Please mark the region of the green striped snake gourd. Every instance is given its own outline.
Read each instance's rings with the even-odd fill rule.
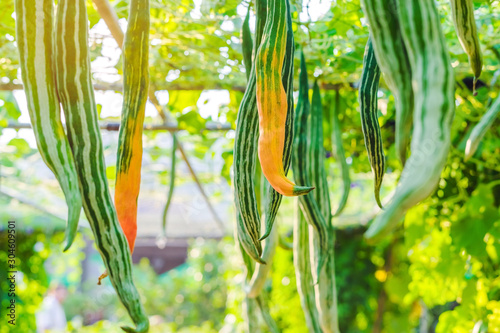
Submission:
[[[256,79],[255,64],[248,63],[244,65],[251,68],[246,90],[240,105],[237,118],[236,127],[234,149],[234,160],[233,165],[234,177],[233,181],[234,187],[234,194],[236,213],[236,228],[238,237],[241,245],[247,254],[259,263],[265,263],[260,257],[262,254],[262,248],[259,240],[260,236],[260,215],[257,203],[255,188],[255,180],[257,153],[258,127],[258,117],[256,99]],[[259,46],[266,20],[267,10],[267,4],[266,0],[256,0],[256,29],[254,47],[254,51]],[[249,43],[245,41],[243,44],[244,59],[250,59],[248,47]],[[242,38],[251,37],[243,33]]]
[[[411,67],[415,97],[414,129],[411,145],[412,153],[403,170],[393,198],[385,208],[375,219],[365,234],[369,241],[374,242],[385,236],[401,221],[407,210],[419,203],[433,193],[439,181],[442,170],[446,162],[450,144],[450,129],[455,108],[454,91],[454,75],[450,60],[437,9],[434,0],[424,0],[414,1],[398,0],[398,7],[404,41],[408,52]]]
[[[310,115],[310,106],[308,92],[307,70],[303,52],[301,52],[301,56],[299,78],[299,92],[294,124],[294,145],[292,153],[292,165],[294,178],[299,183],[310,184],[309,176],[310,164],[307,157],[308,145],[308,119]],[[313,228],[312,232],[314,252],[310,255],[315,259],[315,268],[318,275],[319,276],[328,256],[329,248],[329,229],[328,224],[321,212],[318,202],[316,201],[313,192],[299,197],[299,205],[307,221]]]
[[[250,298],[255,298],[260,295],[264,286],[270,271],[278,242],[278,233],[277,228],[273,228],[270,235],[264,242],[263,252],[262,259],[267,263],[265,264],[256,263],[254,271],[246,289],[247,296]]]
[[[133,281],[131,257],[127,240],[119,224],[107,182],[102,142],[98,124],[98,118],[91,78],[88,42],[88,20],[85,0],[60,0],[57,6],[55,44],[55,62],[57,90],[65,114],[69,142],[74,156],[83,202],[83,207],[95,237],[97,248],[101,255],[113,286],[137,328],[121,327],[127,332],[147,332],[149,328],[149,320],[140,301],[139,295]]]
[[[279,332],[276,324],[274,320],[271,316],[267,305],[269,297],[265,291],[261,291],[261,293],[254,298],[250,298],[247,294],[245,298],[243,314],[247,333],[259,332],[258,317],[256,309],[258,306],[260,313],[270,332]],[[235,238],[237,241],[242,258],[246,269],[245,289],[248,289],[251,281],[255,273],[255,266],[256,264],[249,255],[248,255],[243,247],[236,230],[235,231]]]
[[[142,137],[146,103],[148,98],[149,80],[148,60],[149,50],[149,0],[131,0],[129,17],[123,47],[123,68],[124,86],[122,116],[119,134],[116,175],[115,196],[115,205],[118,219],[127,239],[131,252],[133,252],[137,231],[137,204],[140,186],[143,146],[142,148]]]
[[[288,105],[289,97],[282,82],[285,55],[291,48],[287,42],[287,32],[288,28],[287,19],[287,1],[277,0],[268,0],[268,15],[261,43],[258,49],[255,59],[257,104],[259,116],[259,126],[258,155],[263,173],[273,188],[282,195],[295,196],[307,194],[313,189],[312,187],[296,185],[286,177],[284,165],[284,154],[293,140],[286,140],[287,120],[290,116]]]
[[[235,200],[237,209],[237,227],[243,246],[249,255],[261,264],[265,262],[259,257],[263,254],[260,241],[266,238],[270,233],[276,217],[283,196],[272,188],[266,180],[262,185],[264,194],[262,198],[266,231],[262,237],[255,239],[254,235],[260,235],[260,216],[255,189],[255,171],[257,163],[256,154],[258,131],[258,114],[256,109],[255,78],[256,70],[252,67],[248,85],[239,109],[234,151]],[[282,74],[282,83],[287,95],[288,105],[285,127],[285,147],[283,155],[283,164],[286,174],[290,166],[293,135],[293,64],[294,44],[289,0],[285,1],[286,9],[286,21],[288,27],[286,37],[286,49]],[[256,5],[256,13],[257,19],[254,52],[258,48],[264,30],[267,14],[267,4],[265,0],[257,0]]]
[[[485,134],[489,129],[500,112],[500,97],[498,97],[488,110],[474,127],[467,141],[465,152],[465,159],[466,161],[472,157],[476,151],[482,139]]]
[[[316,307],[316,297],[314,287],[314,282],[311,269],[311,265],[309,241],[309,227],[298,204],[298,199],[296,199],[295,216],[294,220],[293,241],[293,256],[296,279],[297,287],[303,312],[305,316],[306,325],[309,332],[318,333],[322,333],[318,317],[318,311]]]
[[[255,299],[252,299],[246,296],[243,305],[243,317],[245,324],[245,329],[247,333],[258,332],[258,318],[256,310],[257,305]],[[252,276],[254,270],[255,264],[254,260],[248,255],[242,244],[243,243],[239,235],[239,232],[236,228],[234,231],[234,237],[239,248],[240,253],[245,267],[245,278],[244,287],[245,289]]]
[[[176,166],[176,160],[177,140],[177,136],[173,136],[172,148],[171,153],[171,162],[170,179],[168,192],[167,196],[167,200],[163,211],[162,218],[163,224],[162,222],[163,237],[166,237],[167,220],[169,208],[170,208],[175,188]]]
[[[412,127],[414,104],[414,99],[412,87],[412,80],[409,61],[401,33],[400,25],[403,23],[398,18],[395,0],[362,0],[363,9],[369,23],[369,29],[377,62],[387,84],[394,96],[396,104],[396,127],[395,131],[396,149],[399,158],[404,166],[406,159],[406,152],[410,142]]]
[[[325,156],[323,126],[323,108],[319,85],[316,80],[313,85],[313,89],[311,101],[310,116],[308,119],[308,155],[310,171],[309,176],[312,184],[317,189],[313,192],[315,198],[319,205],[322,213],[327,223],[329,224],[332,218],[329,191],[325,166]]]
[[[243,63],[245,67],[245,71],[247,82],[251,73],[252,63],[252,55],[253,45],[249,23],[250,13],[251,9],[249,4],[247,14],[243,22],[241,33],[241,41],[242,47]]]
[[[316,306],[318,310],[320,325],[324,333],[339,333],[335,272],[334,248],[335,246],[335,232],[331,223],[332,219],[329,191],[325,166],[325,155],[323,129],[323,108],[319,86],[317,81],[314,81],[311,103],[311,113],[308,122],[308,144],[309,176],[312,184],[317,190],[311,193],[319,206],[322,215],[325,221],[328,225],[328,253],[325,264],[319,276],[314,270],[312,271],[313,279],[319,282],[314,285],[316,299]],[[318,240],[312,237],[313,247],[319,246],[313,243]],[[313,267],[316,264],[317,258],[313,256]],[[310,225],[308,229],[313,229]]]
[[[249,25],[249,21],[251,6],[249,5],[248,11],[242,27],[241,34],[242,38],[241,38],[243,58],[243,62],[246,70],[247,82],[248,82],[252,70],[253,47],[252,38]],[[262,185],[263,183],[262,178],[264,178],[259,163],[255,163],[255,172],[254,179],[255,193],[257,204],[257,208],[259,212],[261,212],[262,204],[262,195],[263,197]],[[264,5],[256,4],[256,5],[261,12],[259,15],[259,17],[266,17],[266,12],[262,13],[263,10],[267,10],[267,4],[264,0]],[[264,24],[261,24],[260,32],[256,32],[261,36]]]
[[[468,56],[469,63],[474,75],[473,94],[476,95],[476,83],[482,72],[482,56],[476,24],[474,16],[474,5],[472,0],[450,0],[453,20],[458,39],[463,49]]]
[[[270,297],[268,292],[263,292],[260,296],[255,299],[258,306],[259,307],[262,318],[268,329],[270,333],[278,333],[281,331],[280,330],[275,320],[271,317],[269,306],[268,307]]]
[[[250,76],[252,69],[253,45],[251,32],[250,31],[250,5],[242,27],[241,32],[241,39],[243,55],[243,63],[245,66],[245,73],[247,77],[247,83]],[[257,208],[259,212],[261,212],[263,191],[262,190],[263,178],[262,171],[258,162],[255,165],[255,174],[254,178],[255,192],[255,198],[257,201]],[[264,13],[258,15],[265,18],[266,16],[265,10],[267,10],[267,4],[265,3],[262,5],[257,4],[260,11],[264,10]],[[262,35],[262,29],[265,27],[262,25],[260,31],[259,35]]]
[[[378,120],[377,96],[380,78],[380,70],[377,63],[373,49],[374,48],[370,37],[366,45],[363,63],[363,70],[360,83],[358,96],[360,108],[361,121],[365,144],[368,156],[374,176],[374,192],[376,201],[380,208],[382,208],[380,197],[380,190],[385,171],[385,154],[384,156],[382,137],[380,127]]]
[[[335,217],[340,215],[346,206],[350,191],[351,183],[349,167],[345,156],[345,152],[342,141],[342,129],[340,123],[339,115],[341,107],[341,98],[340,91],[336,90],[335,92],[334,101],[332,104],[331,120],[332,136],[331,140],[332,142],[332,150],[334,158],[339,162],[342,179],[343,187],[342,195],[339,203],[333,216]]]
[[[246,297],[243,304],[243,318],[245,325],[245,332],[249,333],[258,332],[259,330],[259,319],[258,314],[256,310],[257,304],[256,300]]]
[[[286,41],[286,51],[283,65],[282,82],[284,88],[287,95],[287,114],[285,126],[285,143],[283,155],[283,163],[286,176],[290,167],[293,143],[293,131],[294,111],[293,88],[294,60],[295,47],[293,34],[290,4],[289,0],[286,0],[286,22],[287,26]],[[262,240],[269,236],[278,212],[283,196],[272,187],[266,179],[264,183],[267,194],[265,197],[264,214],[265,220],[265,230],[264,235],[259,239]]]
[[[15,4],[16,20],[16,39],[20,57],[20,65],[29,114],[39,152],[46,164],[54,174],[63,190],[68,208],[68,217],[65,235],[65,251],[70,247],[76,235],[80,215],[82,207],[82,200],[80,192],[74,159],[60,117],[60,108],[54,80],[54,73],[52,65],[53,49],[53,19],[54,5],[52,0],[38,0],[34,1],[16,0]]]

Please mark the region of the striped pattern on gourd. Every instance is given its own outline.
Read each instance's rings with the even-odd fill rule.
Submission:
[[[326,175],[325,162],[325,150],[323,144],[323,107],[318,82],[314,81],[311,103],[311,115],[308,120],[307,124],[308,128],[307,132],[308,142],[309,143],[307,155],[309,161],[308,166],[309,168],[308,173],[312,185],[316,187],[316,191],[311,193],[318,204],[322,215],[328,226],[328,251],[326,261],[319,276],[316,271],[312,271],[313,280],[319,282],[314,285],[314,289],[316,296],[316,306],[318,310],[318,319],[323,332],[328,333],[334,333],[339,332],[338,324],[337,305],[337,293],[335,283],[335,260],[334,256],[335,240],[335,232],[331,223],[332,217],[330,202],[330,197]],[[315,244],[318,240],[310,236],[310,240],[313,248],[319,246]],[[317,258],[313,255],[311,258],[314,267],[316,264]],[[314,236],[312,226],[308,226]]]
[[[149,0],[131,0],[129,16],[123,47],[123,70],[124,86],[122,116],[119,134],[116,175],[115,198],[115,203],[118,219],[128,241],[131,252],[133,252],[137,231],[137,204],[140,187],[143,148],[142,143],[143,126],[145,114],[145,108],[148,96],[149,80],[148,60],[149,50]]]
[[[267,330],[268,329],[270,333],[279,333],[281,332],[277,324],[270,314],[270,310],[268,305],[270,297],[269,295],[268,297],[269,292],[266,292],[257,298],[256,297],[256,302],[260,310],[263,320],[267,326]]]
[[[248,9],[247,14],[244,20],[241,31],[241,41],[242,47],[243,63],[245,67],[245,73],[248,82],[251,71],[252,65],[252,55],[253,45],[249,23],[250,13],[251,9],[249,5]]]
[[[313,279],[318,282],[314,286],[315,293],[320,325],[324,333],[335,333],[339,332],[335,273],[334,249],[335,245],[335,233],[331,221],[332,218],[328,185],[325,164],[325,151],[323,143],[324,139],[323,132],[323,109],[320,91],[317,81],[314,82],[311,105],[311,113],[308,122],[308,142],[309,176],[312,181],[312,185],[316,187],[316,191],[312,193],[328,226],[328,252],[325,264],[319,277],[314,270],[312,271]],[[315,246],[316,239],[310,236],[310,242]],[[312,257],[313,267],[316,263],[317,259],[315,256]],[[313,232],[311,225],[309,229]]]
[[[266,291],[261,291],[261,294],[253,298],[248,297],[248,294],[245,298],[243,314],[247,333],[259,332],[258,318],[256,310],[256,306],[259,308],[261,316],[271,332],[279,332],[279,331],[275,322],[271,316],[267,305],[268,301],[268,297]],[[255,272],[255,263],[245,250],[241,244],[241,240],[238,235],[237,231],[235,229],[235,237],[246,269],[245,288],[246,290]]]
[[[255,310],[257,305],[255,300],[245,296],[245,300],[243,304],[243,317],[245,324],[246,332],[250,333],[258,331],[257,327],[258,325],[258,318],[257,314]],[[234,229],[234,238],[239,249],[245,268],[245,286],[250,280],[252,276],[254,269],[255,263],[252,259],[247,253],[245,249],[242,244],[242,240],[237,229]]]
[[[310,167],[310,162],[307,157],[308,145],[308,119],[310,115],[310,106],[308,92],[307,70],[303,52],[301,52],[301,57],[299,79],[299,92],[294,124],[294,143],[292,157],[293,174],[296,181],[302,183],[310,183],[309,175]],[[323,216],[313,193],[310,193],[299,197],[299,205],[307,221],[313,228],[312,236],[314,240],[313,245],[314,250],[311,256],[315,258],[315,267],[318,277],[327,257],[329,249],[328,236],[328,224]]]
[[[243,304],[243,318],[245,325],[245,332],[249,333],[258,332],[259,330],[259,321],[258,314],[256,310],[257,306],[257,303],[255,299],[253,299],[246,297]]]
[[[258,129],[256,125],[258,121],[258,114],[255,108],[255,90],[250,90],[255,87],[255,69],[251,73],[248,85],[239,110],[234,152],[235,197],[236,207],[242,208],[237,214],[237,227],[243,246],[249,255],[260,263],[264,262],[260,257],[262,252],[259,240],[263,240],[270,234],[283,196],[275,191],[266,180],[262,182],[250,177],[251,167],[255,168],[254,174],[257,174],[258,164],[255,156],[256,148],[254,141],[258,134]],[[293,135],[293,65],[294,45],[290,7],[289,1],[285,1],[286,9],[286,19],[288,28],[286,38],[286,48],[283,66],[282,79],[283,86],[286,92],[288,101],[285,128],[285,148],[283,156],[283,163],[286,174],[290,166]],[[267,4],[265,0],[258,0],[256,4],[257,19],[255,48],[258,48],[265,25],[267,12]],[[266,229],[265,234],[256,241],[252,235],[260,235],[260,216],[259,203],[262,199]],[[258,196],[255,190],[257,188],[261,187]],[[238,179],[245,181],[238,183]],[[250,110],[245,107],[254,108]],[[247,198],[246,202],[241,200]]]
[[[163,211],[162,218],[163,223],[162,224],[163,236],[166,237],[167,219],[169,208],[170,208],[175,188],[176,168],[176,160],[177,140],[177,136],[173,136],[172,148],[171,155],[171,167],[170,174],[169,187],[167,196],[167,200]]]
[[[393,198],[385,208],[375,219],[365,234],[366,238],[371,241],[377,241],[389,233],[400,221],[406,211],[433,193],[439,181],[442,170],[446,162],[450,144],[450,129],[455,109],[454,90],[454,75],[444,37],[441,28],[440,20],[434,0],[424,0],[414,1],[398,0],[398,6],[404,40],[410,61],[415,95],[414,129],[411,145],[412,153],[404,168]]]
[[[266,183],[267,181],[262,173],[259,163],[256,163],[255,180],[255,189],[257,204],[258,211],[262,214],[263,208],[263,201],[266,195]]]
[[[296,185],[286,177],[283,161],[284,151],[289,148],[285,146],[286,121],[288,113],[288,97],[282,83],[282,74],[287,45],[287,36],[286,1],[278,0],[268,0],[268,15],[261,44],[258,49],[256,60],[256,67],[257,103],[259,115],[259,129],[258,154],[261,165],[262,171],[273,188],[282,195],[291,196],[303,195],[308,193],[314,188]]]
[[[297,287],[307,327],[309,332],[318,333],[322,333],[319,322],[318,315],[318,311],[316,307],[316,299],[314,287],[314,281],[312,276],[310,256],[309,237],[309,227],[299,207],[297,198],[295,213],[293,236],[293,256]]]
[[[316,298],[316,306],[318,310],[320,325],[324,333],[339,333],[338,313],[336,284],[334,246],[335,248],[335,232],[334,228],[331,224],[328,229],[329,234],[328,241],[329,247],[325,264],[319,275],[313,270],[312,273],[313,279],[317,282],[314,287]],[[312,238],[310,234],[310,242],[314,242],[313,236]],[[315,265],[316,261],[313,257],[312,265]],[[309,226],[310,233],[313,227]]]
[[[363,10],[369,23],[369,28],[377,61],[381,71],[387,84],[394,96],[396,104],[396,127],[395,131],[396,149],[399,158],[404,166],[406,159],[406,152],[410,142],[412,127],[414,103],[410,65],[404,43],[401,34],[400,21],[397,14],[397,6],[394,0],[362,0]]]
[[[465,159],[466,161],[472,157],[476,151],[482,139],[486,133],[492,125],[496,118],[500,113],[500,97],[498,97],[489,109],[483,116],[480,120],[474,127],[467,141],[465,152]]]
[[[363,63],[363,70],[360,82],[358,99],[359,98],[361,121],[365,144],[368,156],[374,176],[374,192],[376,201],[380,208],[382,208],[380,197],[380,190],[385,171],[385,154],[384,156],[382,137],[380,127],[378,120],[377,96],[380,78],[380,70],[374,54],[371,38],[369,38],[366,45]]]
[[[344,209],[347,203],[349,197],[351,184],[349,166],[346,159],[342,141],[342,129],[340,123],[339,115],[341,106],[341,98],[340,91],[336,90],[333,103],[332,104],[331,118],[332,138],[331,137],[332,145],[332,152],[335,159],[336,159],[340,166],[343,188],[341,199],[333,216],[335,217],[340,215]]]
[[[65,251],[70,247],[76,235],[82,204],[82,199],[78,185],[78,181],[74,159],[60,117],[60,108],[54,80],[54,73],[52,65],[53,49],[53,18],[54,6],[52,0],[38,0],[34,1],[16,0],[15,4],[16,20],[16,39],[20,57],[20,67],[26,95],[28,110],[38,149],[43,160],[55,175],[63,191],[68,207],[68,217],[65,235]]]
[[[263,288],[268,276],[268,274],[272,265],[273,258],[275,254],[277,243],[278,245],[278,233],[277,228],[273,228],[270,235],[264,242],[263,252],[262,259],[267,263],[265,264],[256,263],[255,269],[246,289],[247,296],[250,298],[255,298],[261,294]]]
[[[294,59],[295,47],[293,34],[291,13],[290,6],[290,2],[286,0],[286,18],[287,24],[286,47],[282,76],[282,83],[287,96],[287,114],[285,126],[285,142],[283,156],[283,163],[285,175],[288,173],[290,167],[293,143],[294,102],[293,99],[293,87]],[[259,240],[265,239],[270,234],[282,200],[282,195],[275,190],[264,177],[265,181],[264,188],[267,192],[264,209],[265,225],[265,233]]]
[[[55,64],[57,89],[67,122],[68,138],[74,156],[83,202],[83,207],[95,237],[97,247],[102,257],[113,286],[137,328],[123,327],[126,332],[148,332],[149,322],[133,282],[131,257],[127,241],[119,224],[110,194],[106,176],[102,142],[98,124],[98,118],[91,78],[88,42],[88,20],[85,0],[60,0],[57,6],[55,44]]]
[[[472,0],[450,0],[453,20],[458,39],[468,57],[469,63],[474,74],[473,92],[476,96],[476,83],[482,72],[482,56],[476,24],[474,16],[474,5]]]
[[[234,195],[236,210],[236,228],[238,237],[241,245],[247,254],[255,260],[259,262],[264,263],[260,257],[262,254],[262,248],[259,240],[260,236],[260,217],[255,190],[255,179],[257,156],[258,124],[258,117],[256,99],[256,77],[255,64],[253,63],[244,66],[251,66],[250,74],[245,92],[238,111],[236,126],[234,149],[234,160],[233,165],[234,177],[233,181],[234,187]],[[267,14],[267,4],[266,0],[258,0],[256,3],[256,31],[254,49],[259,46],[266,20]],[[245,46],[243,52],[248,54],[248,48]],[[251,36],[244,34],[241,38],[246,38]],[[243,45],[249,45],[249,42],[243,42]]]
[[[311,102],[310,116],[308,120],[308,155],[310,171],[309,172],[311,183],[316,189],[313,193],[315,198],[319,205],[322,213],[327,223],[330,223],[332,217],[330,199],[325,163],[324,135],[323,130],[323,108],[320,89],[317,81],[314,81]]]

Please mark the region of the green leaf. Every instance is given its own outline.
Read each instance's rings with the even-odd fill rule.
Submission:
[[[21,114],[19,106],[14,96],[13,92],[9,91],[0,91],[0,119],[5,120],[12,120],[17,121]]]
[[[179,128],[187,130],[190,134],[198,134],[205,128],[206,120],[201,117],[197,111],[191,110],[177,118]]]
[[[8,144],[8,146],[12,146],[16,148],[14,155],[19,158],[24,156],[32,152],[32,150],[29,145],[24,139],[20,138],[13,138]]]

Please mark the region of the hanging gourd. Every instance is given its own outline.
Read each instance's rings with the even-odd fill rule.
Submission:
[[[119,224],[110,194],[106,176],[102,140],[98,123],[98,117],[91,77],[88,41],[88,20],[85,0],[60,0],[57,7],[54,58],[56,73],[57,92],[65,114],[69,141],[74,156],[83,202],[84,210],[95,237],[97,248],[101,255],[113,286],[137,328],[123,327],[126,332],[147,332],[149,328],[149,321],[132,278],[132,265],[131,256],[127,240]]]
[[[55,73],[52,66],[53,50],[53,43],[54,5],[52,0],[38,0],[34,1],[16,0],[15,4],[17,45],[20,57],[20,68],[26,96],[28,110],[38,149],[44,161],[56,177],[64,193],[68,207],[68,216],[65,237],[66,242],[64,251],[70,247],[76,235],[82,206],[82,200],[78,184],[75,162],[70,147],[61,119],[59,101],[54,80]]]

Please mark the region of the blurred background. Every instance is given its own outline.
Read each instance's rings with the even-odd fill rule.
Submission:
[[[499,93],[500,29],[500,1],[474,1],[485,65],[476,97],[471,94],[472,79],[466,57],[457,40],[451,19],[448,1],[437,1],[457,80],[456,112],[452,133],[453,146],[437,192],[407,214],[404,227],[378,245],[368,246],[362,238],[367,225],[378,211],[373,196],[373,179],[364,144],[357,101],[357,88],[368,31],[359,1],[292,0],[295,41],[306,53],[310,80],[319,79],[326,115],[333,106],[334,94],[340,94],[339,110],[346,161],[350,168],[351,187],[346,210],[332,222],[337,226],[336,273],[339,304],[339,320],[342,332],[500,332],[500,211],[500,128],[497,120],[472,159],[465,164],[463,154],[468,133]],[[235,121],[246,83],[239,32],[250,3],[231,0],[151,0],[150,76],[158,105],[147,104],[141,189],[138,216],[138,238],[133,256],[135,281],[151,321],[151,332],[244,332],[244,266],[233,238],[234,212],[231,179]],[[119,326],[130,321],[108,279],[99,287],[96,278],[105,270],[87,221],[82,212],[78,236],[70,250],[61,252],[67,209],[58,182],[39,156],[31,129],[20,75],[15,37],[14,1],[3,1],[0,16],[0,255],[3,266],[7,259],[7,221],[16,220],[17,266],[16,293],[17,325],[13,329],[4,319],[9,300],[4,267],[0,268],[1,310],[0,332],[36,332],[47,309],[62,307],[64,332],[121,332]],[[105,150],[108,181],[113,189],[122,95],[121,88],[122,60],[119,48],[90,0],[88,6],[93,76]],[[307,332],[296,286],[291,248],[295,200],[284,198],[277,221],[280,242],[265,289],[269,296],[269,312],[283,332]],[[380,120],[388,165],[381,195],[388,200],[402,169],[394,151],[394,100],[383,81],[379,93]],[[333,209],[341,202],[343,182],[340,167],[331,152],[331,138],[325,138],[329,183]],[[166,236],[162,236],[162,221],[172,169],[172,130],[177,132],[185,153],[176,152],[175,190],[167,218]],[[123,30],[126,26],[128,0],[111,1]],[[258,319],[263,333],[268,331],[263,318]],[[253,33],[256,19],[251,14],[250,26]],[[297,79],[298,56],[295,65]]]

